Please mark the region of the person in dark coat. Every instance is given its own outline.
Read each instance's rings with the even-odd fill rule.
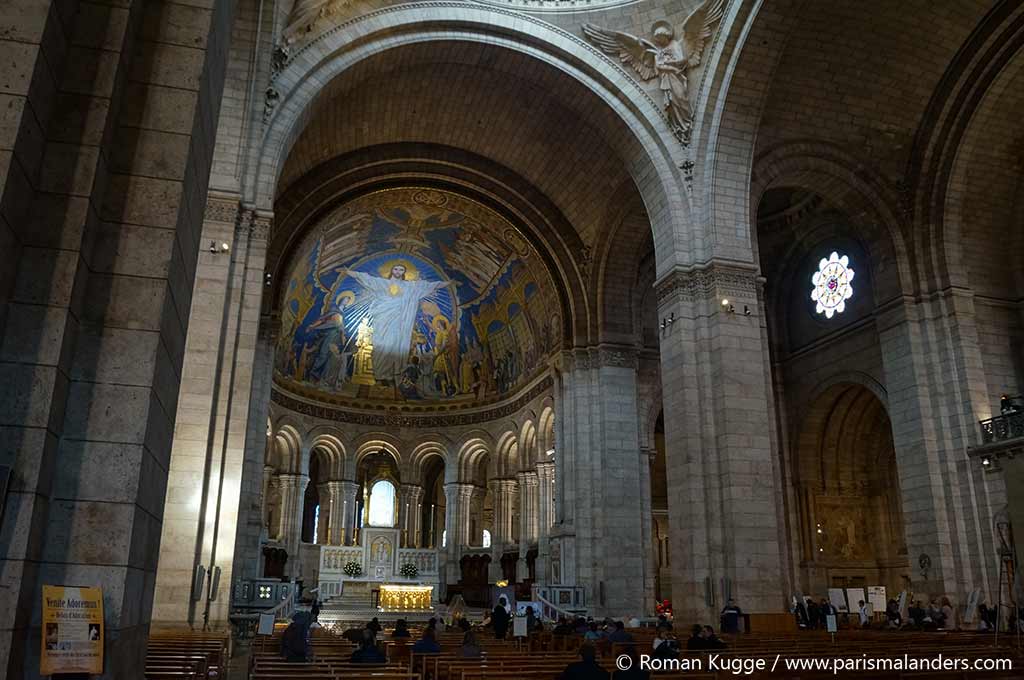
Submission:
[[[281,656],[288,662],[306,662],[311,656],[310,633],[310,626],[309,613],[302,611],[298,611],[293,616],[292,621],[283,633],[281,640]]]
[[[495,634],[495,638],[501,640],[506,637],[510,619],[506,606],[506,601],[505,597],[501,597],[492,612],[491,621]]]
[[[610,680],[609,673],[600,666],[596,660],[596,650],[592,645],[584,644],[579,648],[580,661],[570,663],[565,669],[559,678],[562,680]]]
[[[359,648],[352,653],[350,659],[353,663],[380,664],[386,663],[387,659],[376,644],[376,640],[375,633],[368,628],[364,628],[362,635],[362,639]]]

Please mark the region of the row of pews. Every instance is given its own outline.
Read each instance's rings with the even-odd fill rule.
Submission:
[[[273,636],[256,638],[250,652],[248,676],[251,680],[555,680],[569,663],[578,660],[581,635],[557,636],[547,633],[533,634],[528,641],[496,641],[485,631],[477,631],[483,657],[468,659],[460,657],[461,632],[443,632],[437,637],[442,649],[440,654],[413,654],[411,648],[421,632],[413,629],[411,638],[391,639],[387,630],[378,639],[388,661],[380,665],[352,664],[349,659],[356,646],[339,635],[324,629],[312,630],[313,659],[305,663],[287,663],[279,656],[280,638],[285,626],[278,626]],[[727,649],[716,651],[722,661],[752,659],[774,660],[778,653],[787,658],[901,658],[908,653],[918,658],[996,659],[1012,659],[1013,669],[981,672],[833,672],[829,670],[789,672],[784,671],[743,673],[742,677],[802,680],[826,680],[847,676],[876,680],[1014,680],[1024,677],[1024,651],[1008,636],[996,647],[991,636],[965,632],[849,631],[837,636],[835,644],[827,632],[809,631],[791,634],[726,636]],[[147,680],[195,680],[223,675],[228,652],[226,636],[164,633],[152,636],[146,662]],[[733,672],[675,672],[654,673],[654,677],[705,680],[723,680],[741,677]],[[605,643],[597,645],[601,666],[613,674],[616,658],[631,645]],[[654,630],[632,630],[636,652],[646,654],[651,650]],[[707,658],[707,653],[684,653],[684,658]],[[685,647],[685,639],[680,631],[681,644]]]
[[[163,631],[150,634],[145,662],[145,680],[206,680],[223,677],[229,657],[229,639],[227,633],[198,633],[190,631]]]

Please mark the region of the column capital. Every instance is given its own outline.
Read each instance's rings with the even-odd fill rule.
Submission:
[[[758,292],[764,281],[754,264],[747,265],[713,260],[702,264],[686,267],[677,266],[655,284],[655,294],[659,305],[667,302],[674,297],[684,301],[694,301],[715,300],[724,298],[756,303],[758,299]]]
[[[533,470],[519,472],[517,475],[520,485],[523,486],[535,487],[539,485],[539,480],[538,473]]]

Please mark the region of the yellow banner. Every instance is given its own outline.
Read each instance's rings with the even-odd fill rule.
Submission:
[[[42,627],[42,647],[40,674],[46,676],[61,673],[103,674],[103,606],[101,588],[84,588],[43,585]]]

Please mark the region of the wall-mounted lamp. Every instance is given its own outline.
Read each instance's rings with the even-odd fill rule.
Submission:
[[[227,242],[223,242],[218,246],[215,241],[211,240],[210,244],[209,249],[212,254],[216,254],[219,252],[225,253],[229,251],[230,247]]]
[[[721,307],[722,305],[724,311],[728,313],[735,313],[735,307],[727,298],[723,298],[721,302]]]
[[[674,315],[674,311],[667,317],[663,318],[660,324],[660,328],[663,332],[665,330],[673,324],[675,320]]]
[[[990,457],[986,456],[982,458],[981,462],[983,466],[987,468],[991,466],[992,463]]]
[[[265,273],[265,285],[269,287],[270,286],[272,285],[272,276],[270,272]]]
[[[750,316],[752,313],[748,305],[744,305],[744,312],[743,312],[745,316]]]

